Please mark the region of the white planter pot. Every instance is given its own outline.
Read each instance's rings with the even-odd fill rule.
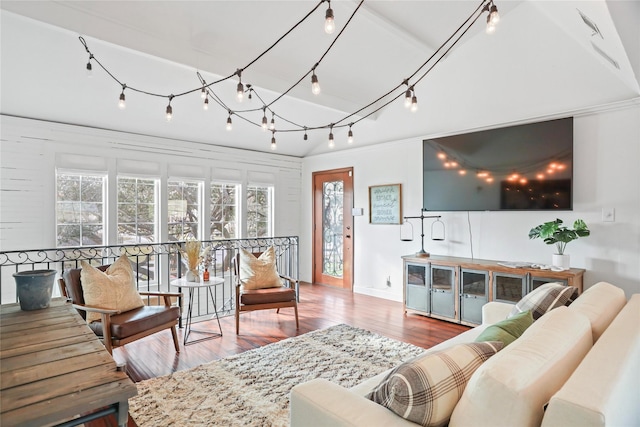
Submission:
[[[559,254],[553,254],[552,259],[552,266],[560,268],[565,269],[565,270],[570,268],[570,256],[566,254],[561,255]]]

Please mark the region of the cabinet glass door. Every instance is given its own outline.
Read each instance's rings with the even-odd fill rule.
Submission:
[[[461,269],[460,292],[460,320],[476,324],[482,323],[482,306],[488,302],[488,291],[489,275],[487,271],[479,271],[475,270]]]
[[[504,273],[494,273],[493,282],[494,300],[517,303],[525,294],[526,292],[526,276],[518,275],[512,275]]]
[[[405,307],[426,313],[429,313],[429,290],[427,285],[428,275],[428,264],[415,264],[405,263],[405,276],[406,296]]]
[[[449,318],[455,318],[455,268],[446,266],[438,266],[431,264],[431,312],[438,315]]]
[[[533,290],[546,283],[553,282],[561,283],[562,284],[566,286],[568,286],[568,280],[558,279],[546,278],[538,276],[530,276],[530,278],[528,292],[530,292]]]

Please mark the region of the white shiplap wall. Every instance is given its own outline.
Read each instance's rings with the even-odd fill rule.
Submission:
[[[105,169],[111,173],[133,173],[137,162],[143,175],[155,175],[163,181],[173,176],[186,175],[208,181],[215,179],[238,182],[245,186],[256,176],[275,186],[275,236],[298,235],[300,231],[299,211],[301,194],[301,159],[269,153],[261,153],[186,141],[172,140],[7,116],[1,116],[0,151],[0,250],[4,251],[20,249],[51,248],[55,246],[55,167],[78,169]]]

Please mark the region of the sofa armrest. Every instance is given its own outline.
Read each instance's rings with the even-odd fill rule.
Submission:
[[[482,324],[494,324],[500,321],[505,320],[507,316],[511,311],[514,305],[515,304],[493,301],[486,304],[482,307]]]
[[[292,389],[290,399],[290,427],[311,427],[372,426],[376,425],[385,426],[408,426],[413,427],[417,425],[398,416],[389,410],[347,389],[323,379],[315,379],[296,386]]]

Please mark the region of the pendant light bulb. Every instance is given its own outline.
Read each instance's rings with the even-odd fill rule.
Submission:
[[[207,96],[206,89],[204,86],[201,91],[201,99],[205,99]]]
[[[307,129],[305,125],[304,132],[303,140],[306,141],[308,140]]]
[[[330,2],[329,1],[329,6],[327,10],[326,9],[325,20],[324,29],[327,34],[331,34],[335,31],[335,27],[334,16],[333,11],[330,6]]]
[[[328,144],[329,148],[333,149],[335,145],[334,140],[334,136],[332,131],[333,127],[334,126],[331,126],[329,135]]]
[[[494,24],[491,20],[491,15],[487,16],[487,24],[485,32],[490,35],[494,33],[496,29],[495,22]]]
[[[266,111],[265,113],[263,108],[263,116],[261,124],[263,131],[266,131],[268,128],[268,123],[266,115]]]
[[[352,144],[354,142],[353,133],[350,124],[349,128],[347,142],[348,144]]]
[[[411,89],[407,89],[407,90],[405,93],[405,97],[404,104],[405,108],[409,108],[411,105],[412,97],[412,93]]]
[[[316,95],[320,94],[321,90],[319,83],[318,78],[315,73],[316,72],[313,72],[311,80],[312,82],[312,92],[315,96]]]
[[[203,108],[205,111],[209,109],[209,102],[208,97],[209,96],[205,97],[203,104]]]
[[[412,98],[411,102],[410,111],[412,112],[416,112],[418,108],[417,99],[418,98],[414,95]]]
[[[92,66],[91,59],[93,59],[93,55],[91,53],[88,61],[86,65],[86,73],[87,77],[92,77],[93,73],[92,70]]]
[[[275,130],[275,124],[274,113],[272,113],[272,117],[271,121],[269,125],[269,130]]]
[[[244,86],[240,81],[237,86],[237,98],[238,102],[242,102],[242,101],[244,97]]]
[[[123,90],[119,97],[118,107],[122,110],[124,110],[126,107],[125,99],[124,88]]]
[[[226,122],[226,129],[227,131],[231,131],[232,129],[232,125],[231,112],[229,112],[229,114],[228,118]]]
[[[171,121],[172,117],[172,108],[170,104],[166,107],[166,119],[168,122]]]
[[[277,147],[276,146],[275,132],[272,132],[271,145],[271,150],[275,151]]]
[[[491,22],[495,25],[499,23],[500,21],[500,14],[499,16],[497,5],[496,7],[494,3],[490,8],[490,12],[489,17]]]

